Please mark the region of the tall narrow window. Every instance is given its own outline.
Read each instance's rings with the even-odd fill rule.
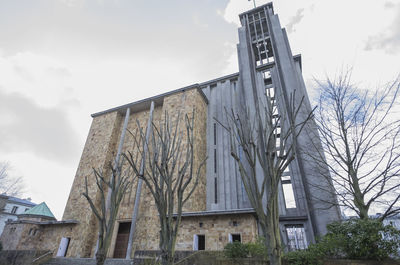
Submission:
[[[218,186],[217,179],[215,176],[214,181],[214,192],[215,190],[214,195],[215,195],[214,198],[214,203],[218,203]]]
[[[214,145],[216,145],[217,139],[217,130],[216,123],[214,123]]]
[[[217,172],[217,151],[216,147],[217,141],[217,127],[215,122],[213,125],[213,129],[214,135],[213,133],[214,147],[214,171],[215,175]],[[218,184],[217,175],[216,175],[214,177],[214,203],[217,204],[218,202]]]
[[[217,153],[215,148],[214,151],[214,173],[217,173]]]
[[[265,10],[261,10],[260,12],[246,15],[247,21],[247,27],[249,30],[252,46],[252,51],[253,49],[257,67],[258,66],[274,61],[273,53],[272,48],[272,43],[270,37],[266,19]]]
[[[295,195],[294,195],[292,183],[291,184],[290,179],[288,182],[282,181],[282,185],[284,196],[286,208],[296,208]]]
[[[12,210],[11,211],[12,214],[15,214],[17,211],[18,207],[17,206],[13,206]]]

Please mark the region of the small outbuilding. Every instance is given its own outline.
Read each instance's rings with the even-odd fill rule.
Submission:
[[[72,227],[79,222],[73,220],[57,221],[55,217],[45,202],[42,202],[22,214],[18,215],[18,220],[7,221],[0,239],[4,250],[53,250],[55,245],[62,241],[70,241],[65,239],[64,239],[59,235],[68,235],[68,233],[72,231]],[[65,256],[68,248],[68,244],[60,251],[59,256]]]

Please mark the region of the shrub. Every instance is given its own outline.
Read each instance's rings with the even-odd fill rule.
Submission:
[[[335,222],[327,226],[328,232],[317,244],[311,244],[307,250],[302,250],[286,253],[284,257],[288,264],[301,265],[316,265],[321,264],[321,260],[325,258],[338,258],[359,259],[382,260],[391,256],[395,256],[400,245],[400,232],[390,225],[384,226],[381,221],[374,219],[361,220],[359,219],[351,219],[343,222]]]
[[[228,243],[224,248],[224,254],[226,257],[235,259],[236,258],[246,258],[249,254],[248,246],[239,242],[234,242],[232,243]]]
[[[283,259],[287,261],[288,264],[292,265],[319,265],[323,264],[323,260],[327,255],[334,247],[327,242],[321,242],[317,244],[311,244],[307,249],[303,250],[299,250],[286,253],[284,255]]]
[[[266,260],[268,260],[268,251],[265,242],[265,238],[262,237],[258,237],[256,241],[257,242],[246,243],[247,247],[250,257],[258,258]]]
[[[161,262],[154,258],[148,258],[144,259],[144,260],[142,264],[145,265],[161,265]]]
[[[228,258],[244,258],[249,257],[261,259],[268,260],[268,253],[267,248],[265,244],[265,239],[262,237],[258,237],[256,241],[256,242],[247,243],[243,244],[241,242],[237,242],[229,243],[224,247],[224,255]]]
[[[332,250],[338,255],[342,255],[347,258],[352,259],[362,259],[381,260],[397,254],[397,250],[400,246],[400,232],[390,225],[385,226],[379,219],[352,219],[342,222],[335,222],[327,226],[328,232],[324,237],[322,243],[329,243],[337,248]],[[334,253],[327,253],[331,255]]]
[[[319,265],[323,264],[322,262],[323,258],[317,255],[313,252],[308,249],[306,250],[301,250],[289,252],[284,254],[283,259],[288,263],[286,264],[295,265]]]

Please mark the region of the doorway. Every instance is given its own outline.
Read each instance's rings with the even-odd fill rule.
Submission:
[[[199,235],[195,234],[194,236],[193,243],[193,250],[205,250],[205,235]]]
[[[129,239],[130,228],[131,226],[131,222],[122,222],[124,223],[119,223],[118,233],[116,239],[116,240],[113,257],[116,258],[125,258]]]
[[[59,248],[56,255],[58,257],[65,257],[69,246],[70,238],[66,237],[62,237],[60,243]]]

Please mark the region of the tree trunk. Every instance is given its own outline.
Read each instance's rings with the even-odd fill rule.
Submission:
[[[165,232],[166,233],[162,233],[160,230],[160,236],[161,236],[160,240],[161,260],[161,264],[164,265],[170,265],[174,264],[174,246],[171,246],[171,241],[173,240],[169,238],[169,234]]]
[[[270,265],[281,265],[282,250],[281,243],[279,223],[278,199],[278,193],[274,191],[274,195],[269,197],[270,200],[267,203],[267,232],[268,236],[267,239],[269,247],[269,251]]]
[[[267,224],[267,217],[264,213],[262,217],[263,219],[264,220],[259,220],[259,225],[261,229],[261,231],[263,238],[263,243],[265,244],[268,254],[267,252],[269,259],[271,255],[272,254],[270,250],[271,249],[269,243],[270,245],[270,235],[268,231]],[[272,264],[271,262],[270,264]]]
[[[165,249],[162,249],[161,252],[161,264],[164,265],[170,265],[174,264],[174,257],[171,257],[170,251]]]
[[[96,265],[104,265],[106,257],[105,253],[103,248],[99,248],[96,254]]]
[[[359,215],[360,219],[368,219],[369,217],[368,213],[369,209],[367,208],[369,208],[363,201],[361,202],[357,202],[359,201],[355,200],[355,204],[359,211]]]
[[[351,165],[349,167],[349,173],[351,177],[352,181],[352,186],[354,193],[354,204],[358,210],[360,219],[367,219],[369,218],[368,214],[369,208],[365,203],[364,195],[361,190],[358,177],[357,174]]]

